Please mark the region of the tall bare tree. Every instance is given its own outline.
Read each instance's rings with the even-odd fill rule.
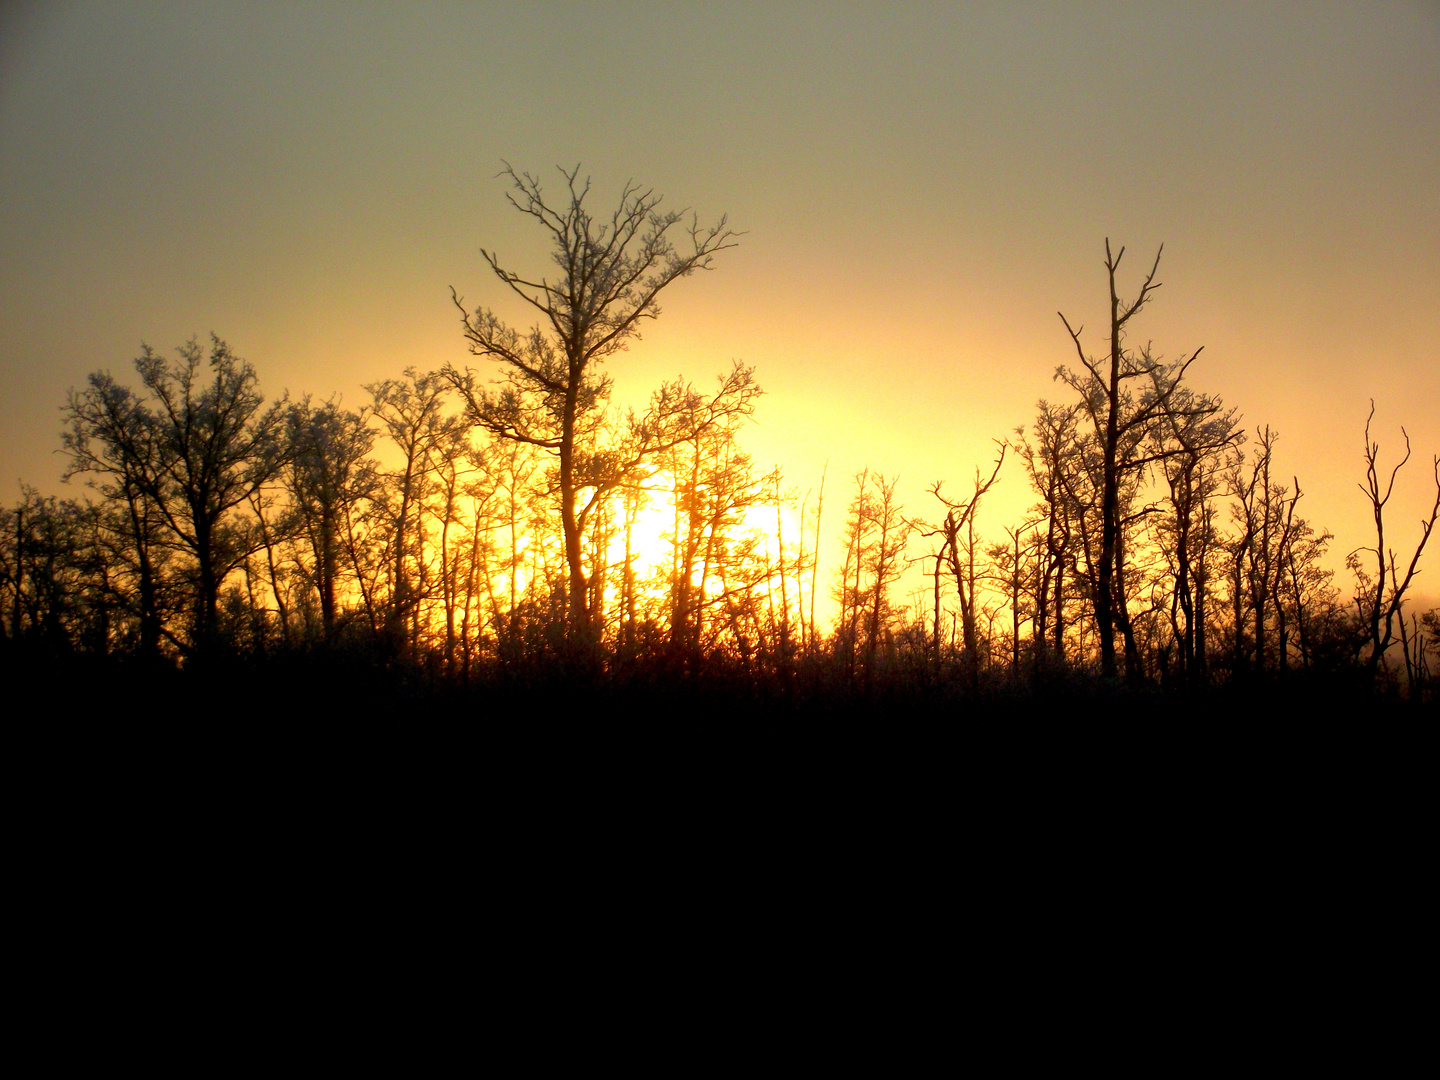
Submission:
[[[1009,445],[1002,442],[993,471],[989,479],[983,479],[980,469],[976,469],[973,492],[969,499],[955,501],[942,494],[942,483],[937,482],[930,491],[946,508],[946,517],[938,526],[916,525],[926,536],[938,536],[942,544],[937,557],[937,570],[942,563],[949,571],[956,588],[960,605],[966,669],[972,684],[978,675],[979,651],[977,614],[978,587],[981,575],[977,575],[977,557],[978,548],[975,527],[980,500],[996,482]],[[935,633],[938,653],[938,603]]]
[[[482,248],[482,256],[500,281],[538,314],[532,329],[522,335],[488,309],[467,310],[458,294],[451,294],[462,315],[471,354],[498,362],[502,369],[498,389],[480,388],[472,371],[445,370],[464,397],[471,420],[501,438],[533,445],[555,455],[568,577],[569,619],[572,631],[593,633],[583,546],[587,517],[609,491],[602,481],[614,478],[616,462],[595,445],[611,381],[601,371],[602,362],[638,337],[645,321],[659,317],[658,295],[678,279],[711,267],[715,254],[736,244],[737,236],[723,215],[716,224],[702,228],[696,216],[660,209],[662,197],[634,182],[627,183],[612,214],[596,216],[586,203],[591,181],[579,179],[579,167],[561,171],[568,196],[552,206],[536,177],[507,165],[501,174],[510,180],[509,202],[548,232],[558,276],[525,276],[502,267],[497,254]],[[647,415],[636,427],[629,454],[643,458],[676,436],[664,413]]]
[[[1361,487],[1370,505],[1377,535],[1375,546],[1356,549],[1347,560],[1357,579],[1356,603],[1361,623],[1361,648],[1369,647],[1366,663],[1372,673],[1377,671],[1385,654],[1394,643],[1398,619],[1402,627],[1404,599],[1415,576],[1421,556],[1440,514],[1440,455],[1433,457],[1432,464],[1436,487],[1435,501],[1427,519],[1421,519],[1421,534],[1408,565],[1397,561],[1396,552],[1386,546],[1384,509],[1392,494],[1396,477],[1412,455],[1408,433],[1401,429],[1406,445],[1405,454],[1392,470],[1387,481],[1382,481],[1379,463],[1379,443],[1371,440],[1370,427],[1374,412],[1373,398],[1365,429],[1366,482]],[[1376,573],[1371,578],[1358,556],[1366,552],[1375,557]]]
[[[1117,670],[1114,635],[1118,626],[1125,638],[1128,675],[1138,675],[1138,662],[1126,604],[1124,574],[1124,531],[1127,521],[1122,495],[1127,482],[1136,484],[1139,472],[1158,459],[1144,450],[1146,436],[1158,417],[1204,416],[1219,411],[1219,403],[1206,398],[1183,406],[1174,399],[1187,370],[1203,349],[1198,349],[1179,361],[1167,363],[1152,353],[1149,343],[1137,350],[1126,347],[1127,328],[1162,283],[1155,281],[1163,244],[1134,299],[1127,302],[1119,296],[1116,277],[1125,249],[1113,254],[1108,237],[1105,244],[1109,292],[1108,350],[1102,357],[1088,356],[1081,343],[1082,328],[1073,328],[1063,313],[1059,313],[1075,347],[1082,373],[1060,366],[1055,377],[1077,392],[1094,428],[1100,454],[1099,476],[1101,529],[1093,595],[1103,674],[1113,678]]]

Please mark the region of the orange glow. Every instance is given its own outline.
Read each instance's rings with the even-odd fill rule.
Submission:
[[[765,395],[736,440],[760,473],[779,466],[797,505],[749,505],[727,532],[797,581],[827,623],[855,474],[866,467],[897,477],[905,516],[934,521],[944,513],[931,485],[958,496],[1041,400],[1067,397],[1052,373],[1077,357],[1055,313],[1063,308],[1094,348],[1107,312],[1100,244],[1107,235],[1132,250],[1121,277],[1164,244],[1163,287],[1136,330],[1166,355],[1206,348],[1187,379],[1242,411],[1251,454],[1258,426],[1280,431],[1275,469],[1306,494],[1299,513],[1335,535],[1324,561],[1342,594],[1352,586],[1344,555],[1375,540],[1359,487],[1367,403],[1387,468],[1414,446],[1387,513],[1387,538],[1411,547],[1434,490],[1427,464],[1440,447],[1440,258],[1440,154],[1435,5],[1350,5],[1316,20],[1301,5],[1156,7],[1133,19],[1096,5],[1047,5],[1045,18],[1017,17],[1018,5],[916,5],[898,20],[872,5],[843,5],[818,23],[802,5],[678,5],[663,18],[614,19],[596,5],[486,5],[483,48],[453,28],[444,4],[374,19],[347,5],[189,6],[183,19],[163,5],[6,5],[0,22],[0,204],[7,208],[0,274],[0,507],[15,502],[21,481],[57,498],[93,498],[56,456],[58,406],[97,369],[134,385],[131,362],[142,339],[162,350],[213,328],[256,366],[267,401],[311,394],[361,408],[369,382],[471,363],[449,290],[527,333],[536,313],[494,276],[480,248],[534,281],[554,272],[547,233],[506,201],[501,161],[557,182],[556,164],[595,178],[588,206],[602,214],[629,177],[665,194],[662,210],[730,217],[740,245],[665,292],[663,315],[605,363],[614,420],[680,374],[704,390],[733,359],[752,364]],[[565,558],[554,520],[486,531],[486,578],[496,607],[564,582]],[[673,577],[677,523],[673,478],[657,473],[627,532],[635,582],[652,597]],[[1029,516],[1037,496],[1013,455],[976,518],[982,549]],[[627,547],[619,493],[586,565],[615,589]],[[927,541],[914,537],[896,599],[928,604]],[[1433,542],[1416,583],[1416,608],[1440,604]],[[437,552],[438,527],[426,519],[426,558]],[[395,451],[380,437],[374,457],[391,468]],[[1124,79],[1098,57],[1126,57]],[[825,476],[824,521],[812,518]],[[592,56],[616,58],[599,79]]]

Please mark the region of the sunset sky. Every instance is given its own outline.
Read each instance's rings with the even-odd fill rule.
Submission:
[[[744,445],[804,493],[828,464],[826,533],[838,534],[851,475],[864,465],[899,477],[908,513],[933,516],[935,480],[957,494],[1041,398],[1067,399],[1052,373],[1075,358],[1057,310],[1099,351],[1106,312],[1104,238],[1127,248],[1121,288],[1132,294],[1163,241],[1162,287],[1134,330],[1168,357],[1205,346],[1190,381],[1280,432],[1276,468],[1306,491],[1300,512],[1336,533],[1335,557],[1374,538],[1360,491],[1363,424],[1373,396],[1383,463],[1399,461],[1404,424],[1415,450],[1389,508],[1391,537],[1412,546],[1435,492],[1430,460],[1440,449],[1440,4],[1421,2],[1120,4],[384,3],[91,3],[0,5],[0,500],[14,502],[22,480],[49,494],[80,494],[60,482],[60,405],[98,367],[126,377],[143,341],[163,350],[214,330],[259,369],[263,390],[366,402],[363,383],[468,359],[449,290],[523,323],[527,317],[481,261],[482,245],[515,270],[543,273],[550,264],[542,233],[505,202],[502,160],[538,175],[559,198],[561,165],[593,177],[593,209],[607,211],[632,177],[709,223],[725,212],[745,236],[709,272],[674,284],[642,340],[610,363],[621,402],[640,402],[659,381],[682,374],[705,386],[735,358],[754,365],[766,395]],[[1019,467],[1006,466],[980,526],[997,534],[1032,501]]]

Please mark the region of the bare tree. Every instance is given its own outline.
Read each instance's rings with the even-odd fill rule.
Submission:
[[[808,616],[805,620],[806,632],[806,646],[807,655],[814,647],[816,638],[815,621],[815,606],[819,568],[820,530],[823,512],[825,479],[828,472],[828,459],[822,472],[813,519],[813,539],[809,566],[810,572],[810,599]],[[807,519],[802,507],[801,520],[802,537]],[[802,544],[802,563],[804,557]]]
[[[1383,511],[1392,494],[1396,476],[1412,455],[1408,433],[1401,427],[1407,450],[1388,478],[1382,485],[1379,463],[1379,444],[1370,439],[1370,425],[1375,411],[1373,398],[1365,429],[1366,483],[1360,487],[1370,504],[1377,533],[1376,546],[1357,548],[1346,560],[1357,577],[1356,601],[1362,628],[1361,647],[1370,646],[1366,664],[1373,674],[1394,641],[1397,619],[1403,624],[1403,605],[1405,596],[1415,576],[1419,561],[1440,513],[1440,454],[1432,460],[1436,486],[1436,497],[1428,518],[1421,521],[1421,535],[1410,561],[1402,573],[1394,550],[1386,547]],[[1358,556],[1366,551],[1375,557],[1376,573],[1372,579],[1365,570]]]
[[[1002,588],[1012,617],[1009,638],[1012,677],[1018,678],[1021,662],[1021,624],[1035,618],[1036,593],[1034,587],[1038,579],[1036,568],[1039,563],[1044,538],[1038,531],[1036,522],[1027,521],[1017,526],[1005,526],[1007,543],[989,545],[987,552],[991,565],[991,579]]]
[[[1263,672],[1272,665],[1284,669],[1288,644],[1286,618],[1281,593],[1299,523],[1295,511],[1302,494],[1296,478],[1292,489],[1272,477],[1272,464],[1277,435],[1268,425],[1257,431],[1258,446],[1248,471],[1241,460],[1232,465],[1230,483],[1236,499],[1233,510],[1239,529],[1232,545],[1231,602],[1235,617],[1234,636],[1234,662],[1237,670],[1246,664],[1249,652],[1255,671]],[[1252,630],[1247,641],[1245,630],[1247,619]]]
[[[499,362],[503,372],[498,389],[482,390],[470,370],[444,372],[464,396],[471,421],[502,438],[537,446],[555,456],[569,585],[569,612],[572,631],[592,632],[583,548],[587,517],[607,491],[597,486],[597,471],[613,477],[615,463],[597,457],[593,443],[611,386],[599,366],[640,334],[643,321],[659,317],[658,295],[678,279],[711,267],[714,256],[737,242],[723,215],[715,225],[701,228],[696,215],[660,211],[661,196],[631,181],[623,188],[617,208],[607,217],[596,217],[585,204],[591,181],[579,179],[579,167],[562,171],[569,198],[555,205],[547,202],[538,178],[507,165],[501,174],[512,182],[507,198],[518,211],[535,219],[550,236],[559,277],[527,277],[501,267],[497,253],[482,249],[482,255],[497,278],[538,313],[535,325],[523,335],[486,308],[469,312],[452,289],[472,354]],[[650,416],[639,425],[631,456],[651,454],[666,442],[666,416]]]
[[[833,593],[841,608],[835,631],[836,647],[844,654],[848,668],[852,674],[858,660],[863,660],[867,685],[871,677],[876,656],[891,627],[894,613],[890,600],[890,589],[905,572],[904,554],[913,525],[903,517],[903,510],[895,495],[898,479],[871,472],[868,467],[855,475],[855,494],[849,507],[845,531],[846,554]]]
[[[1169,510],[1159,526],[1171,578],[1168,618],[1176,648],[1180,679],[1204,681],[1207,662],[1207,621],[1212,550],[1216,542],[1215,503],[1221,493],[1221,481],[1243,435],[1232,409],[1223,413],[1207,411],[1210,400],[1201,400],[1188,388],[1181,387],[1163,407],[1161,420],[1152,431],[1153,450],[1161,459],[1159,463],[1168,491]]]
[[[400,453],[400,464],[387,478],[386,498],[391,529],[391,546],[388,559],[392,594],[384,628],[393,645],[413,644],[419,622],[419,608],[426,595],[423,514],[432,483],[436,454],[443,446],[450,455],[463,454],[463,435],[470,429],[457,417],[445,417],[444,408],[448,383],[437,374],[408,367],[402,380],[387,380],[365,385],[375,401],[372,412]]]
[[[1053,630],[1053,650],[1055,658],[1062,659],[1066,627],[1066,570],[1073,562],[1077,519],[1083,518],[1085,508],[1075,499],[1074,490],[1082,451],[1077,426],[1080,406],[1055,406],[1041,400],[1034,428],[1036,444],[1029,442],[1023,425],[1017,428],[1014,445],[1024,461],[1033,489],[1042,499],[1032,510],[1044,522],[1045,531],[1036,569],[1036,605],[1032,628],[1035,647],[1033,656],[1037,666],[1043,662],[1047,644],[1047,634]]]
[[[156,511],[176,546],[194,560],[194,644],[204,649],[215,642],[219,625],[218,597],[226,577],[262,546],[252,522],[240,511],[259,490],[277,476],[286,458],[284,399],[264,409],[254,367],[233,354],[226,343],[212,334],[208,363],[198,342],[193,339],[178,349],[179,361],[168,362],[147,345],[134,364],[151,401],[135,397],[104,374],[91,376],[91,391],[70,397],[66,448],[72,459],[71,473],[98,472],[112,477],[112,491],[138,511],[142,505],[131,496],[138,491]],[[145,630],[146,642],[153,642],[153,630]]]
[[[1174,399],[1186,372],[1202,350],[1197,349],[1179,362],[1167,363],[1153,354],[1148,343],[1138,351],[1125,347],[1127,328],[1161,283],[1155,281],[1163,245],[1133,301],[1125,302],[1117,291],[1116,277],[1125,249],[1113,254],[1107,237],[1105,266],[1108,274],[1110,310],[1107,354],[1099,359],[1086,354],[1079,338],[1084,327],[1075,330],[1061,312],[1060,316],[1074,344],[1084,374],[1060,367],[1055,376],[1078,393],[1093,425],[1099,447],[1101,532],[1093,593],[1103,675],[1113,677],[1117,670],[1114,635],[1118,626],[1125,638],[1128,676],[1138,675],[1138,662],[1124,592],[1124,529],[1127,521],[1121,493],[1128,480],[1134,485],[1138,473],[1159,458],[1143,450],[1147,433],[1157,417],[1205,416],[1219,411],[1219,403],[1207,398],[1183,406]]]
[[[286,418],[290,461],[282,476],[298,532],[309,557],[298,556],[302,573],[313,588],[319,601],[322,630],[326,640],[332,639],[337,629],[347,527],[376,494],[378,479],[370,454],[374,443],[374,431],[367,424],[367,412],[342,411],[333,399],[315,408],[307,398],[293,405]]]
[[[940,536],[941,547],[937,556],[937,571],[942,562],[948,569],[955,584],[960,605],[966,669],[972,685],[978,675],[979,652],[977,590],[981,575],[977,575],[975,521],[981,499],[996,482],[1009,445],[1001,442],[994,468],[989,479],[982,479],[981,470],[976,469],[973,493],[967,500],[954,501],[942,495],[942,484],[938,481],[931,490],[932,494],[947,508],[946,518],[939,526],[928,526],[922,522],[915,525],[925,536]],[[937,603],[936,629],[938,638],[938,607]]]
[[[41,495],[22,483],[22,499],[13,509],[0,507],[0,651],[23,640],[53,655],[87,644],[99,653],[108,647],[107,600],[96,587],[100,560],[93,541],[98,515],[95,506]]]
[[[752,554],[740,535],[747,511],[769,501],[764,478],[757,476],[751,456],[740,450],[737,437],[741,416],[736,415],[702,426],[693,424],[694,434],[655,458],[672,479],[671,501],[675,515],[670,537],[672,549],[667,587],[670,644],[677,654],[694,658],[705,644],[707,620],[715,621],[710,609],[725,616],[724,622],[733,634],[737,624],[734,611],[735,596],[727,595],[728,582],[753,578],[741,568]]]
[[[130,573],[115,576],[132,578],[134,587],[124,590],[139,622],[139,654],[148,661],[158,658],[164,624],[164,566],[168,552],[160,542],[162,514],[153,494],[158,490],[162,471],[162,457],[157,428],[142,397],[115,381],[108,371],[91,373],[88,390],[70,391],[65,411],[67,427],[62,443],[69,460],[64,479],[87,473],[90,483],[117,512],[107,516],[115,526],[114,563],[129,566]]]
[[[875,535],[871,549],[863,554],[862,565],[869,578],[868,623],[865,639],[866,679],[870,678],[882,635],[882,629],[888,629],[892,614],[888,598],[890,587],[903,575],[903,557],[911,526],[903,516],[902,508],[895,498],[898,477],[887,480],[882,474],[876,474],[874,498],[871,509]]]

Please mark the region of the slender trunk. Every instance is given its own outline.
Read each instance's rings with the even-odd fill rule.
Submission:
[[[474,606],[480,565],[482,515],[477,499],[474,511],[469,568],[467,575],[463,610],[460,631],[460,637],[463,675],[467,682],[471,671],[472,652],[471,613]]]
[[[1197,551],[1194,575],[1194,667],[1197,680],[1202,683],[1208,680],[1207,627],[1207,605],[1209,572],[1207,563],[1211,525],[1210,517],[1212,512],[1208,506],[1202,503],[1202,542]]]
[[[205,515],[202,508],[194,514],[198,579],[199,579],[197,645],[200,650],[208,652],[217,644],[218,630],[218,596],[219,584],[214,559],[212,523]]]
[[[933,607],[933,651],[936,670],[940,668],[942,656],[941,641],[941,582],[944,547],[935,556]]]
[[[283,596],[274,554],[273,545],[269,529],[265,521],[258,494],[252,497],[252,505],[255,509],[266,557],[266,566],[270,588],[276,601],[281,624],[283,640],[287,648],[293,644],[288,613],[288,608]]]
[[[818,494],[815,519],[814,540],[812,547],[814,553],[811,574],[810,619],[811,635],[813,641],[815,621],[816,587],[818,578],[821,520],[825,479],[828,471],[828,460],[823,470]]]
[[[627,653],[634,648],[635,640],[636,612],[635,577],[633,543],[633,530],[638,511],[638,492],[627,492],[623,501],[624,559],[622,586],[622,598],[623,618],[621,634],[621,642]]]
[[[149,550],[148,525],[142,514],[139,499],[135,493],[128,493],[127,502],[136,549],[140,594],[140,622],[141,628],[140,651],[142,659],[149,661],[158,657],[161,633],[161,623],[158,611],[158,598],[154,572]]]
[[[588,599],[588,582],[583,563],[583,523],[577,514],[577,495],[575,475],[575,431],[580,373],[572,360],[571,369],[571,392],[566,394],[562,423],[561,445],[559,449],[562,526],[567,568],[569,633],[573,643],[587,647],[593,638]]]
[[[368,582],[361,560],[361,548],[356,538],[353,518],[347,505],[344,512],[344,519],[346,534],[346,544],[351,564],[355,571],[356,577],[372,634],[379,632],[379,622],[375,606],[372,583]]]
[[[1102,675],[1107,678],[1115,678],[1117,670],[1113,633],[1113,583],[1119,528],[1118,426],[1120,398],[1121,322],[1112,266],[1110,278],[1111,318],[1111,341],[1106,424],[1103,447],[1102,526],[1101,554],[1095,592],[1097,629],[1100,639]]]
[[[1115,622],[1122,635],[1127,679],[1133,682],[1138,680],[1144,675],[1133,626],[1128,607],[1126,547],[1123,528],[1116,538],[1113,610]]]
[[[321,507],[319,547],[319,594],[324,635],[327,640],[334,639],[336,616],[336,581],[338,574],[338,542],[334,508],[328,501]]]
[[[1057,560],[1055,579],[1053,616],[1054,626],[1054,647],[1055,659],[1063,665],[1065,658],[1064,648],[1065,614],[1064,604],[1065,598],[1065,574],[1066,564],[1063,553]]]
[[[775,478],[775,496],[776,504],[778,567],[780,579],[781,595],[780,646],[781,655],[787,667],[790,651],[790,636],[788,596],[784,550],[781,498],[778,471]]]

